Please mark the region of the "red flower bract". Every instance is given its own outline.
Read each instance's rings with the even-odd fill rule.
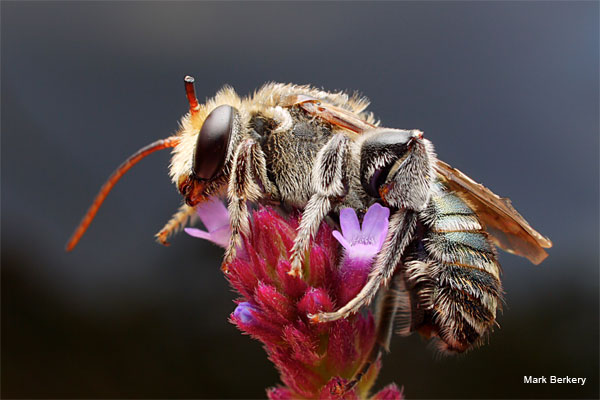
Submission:
[[[326,399],[349,398],[367,398],[380,368],[380,362],[375,362],[356,385],[348,391],[348,384],[362,366],[375,344],[375,326],[372,314],[356,315],[330,323],[312,323],[306,315],[326,311],[332,311],[348,300],[348,291],[343,289],[346,284],[354,292],[362,287],[368,273],[368,268],[357,269],[350,266],[352,273],[344,269],[344,264],[355,262],[349,257],[340,257],[341,247],[332,235],[332,229],[324,222],[312,242],[304,261],[303,280],[286,274],[290,269],[289,259],[298,224],[298,217],[283,218],[270,208],[262,208],[252,213],[249,234],[243,239],[243,250],[236,259],[227,266],[229,271],[227,278],[235,290],[241,295],[236,309],[229,319],[243,332],[262,342],[269,357],[279,371],[284,386],[268,389],[267,394],[272,399],[322,398]],[[401,399],[401,393],[395,385],[390,385],[373,397],[380,399]]]

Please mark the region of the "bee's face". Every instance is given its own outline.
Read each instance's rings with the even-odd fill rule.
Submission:
[[[180,176],[178,180],[178,188],[188,206],[193,206],[199,203],[214,191],[217,182],[223,180],[226,161],[231,151],[232,138],[239,132],[240,126],[238,112],[234,107],[227,105],[221,105],[212,110],[203,123],[196,140],[193,154],[192,169],[190,174]]]

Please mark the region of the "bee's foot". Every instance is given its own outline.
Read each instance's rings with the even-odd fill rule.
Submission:
[[[312,314],[308,316],[311,323],[319,323],[332,322],[337,320],[346,318],[351,313],[345,312],[334,311],[336,312],[327,312],[316,314]]]
[[[226,274],[230,274],[229,273],[228,263],[223,262],[221,266],[221,271]]]
[[[293,266],[292,267],[288,272],[288,275],[302,279],[303,276],[301,267],[297,267]]]
[[[161,230],[160,232],[156,234],[156,239],[159,244],[166,246],[170,246],[170,244],[167,239],[168,239],[168,232]]]
[[[308,318],[310,323],[313,324],[317,324],[321,322],[318,314],[308,314],[307,317]]]
[[[226,274],[230,273],[229,272],[229,264],[233,261],[234,257],[231,253],[227,251],[222,262],[221,267],[222,272],[223,272]]]
[[[291,267],[289,271],[288,270],[288,275],[302,279],[303,275],[302,270],[301,260],[297,258],[293,258],[291,263]]]

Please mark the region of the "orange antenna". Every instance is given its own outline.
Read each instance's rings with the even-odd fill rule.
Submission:
[[[142,148],[125,160],[110,176],[100,189],[93,202],[69,240],[66,246],[66,251],[71,251],[77,244],[90,225],[102,203],[119,179],[132,167],[145,157],[156,151],[177,146],[180,141],[178,137],[173,136],[165,139],[158,140]]]
[[[190,113],[195,114],[199,111],[200,107],[198,100],[196,96],[194,84],[195,80],[192,76],[185,76],[184,81],[186,93],[190,107]]]

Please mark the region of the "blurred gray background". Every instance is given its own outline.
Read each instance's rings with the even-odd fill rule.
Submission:
[[[69,255],[62,248],[98,189],[113,168],[139,147],[173,132],[187,108],[182,79],[185,74],[195,75],[200,99],[212,96],[226,82],[244,96],[267,81],[308,83],[327,89],[357,89],[372,99],[371,108],[387,127],[420,128],[435,144],[439,157],[508,198],[535,228],[555,241],[548,260],[537,267],[518,257],[501,253],[506,293],[504,311],[488,345],[461,357],[438,358],[419,337],[395,338],[376,387],[393,382],[404,386],[407,398],[595,398],[598,394],[599,19],[599,2],[251,3],[224,2],[24,3],[1,2],[2,255],[2,398],[89,398],[259,398],[279,379],[257,342],[239,333],[227,320],[234,297],[219,269],[221,250],[185,235],[176,236],[169,249],[154,243],[153,236],[181,202],[167,175],[169,152],[161,152],[143,161],[120,181],[77,249]],[[523,375],[587,377],[586,385],[523,385]]]

